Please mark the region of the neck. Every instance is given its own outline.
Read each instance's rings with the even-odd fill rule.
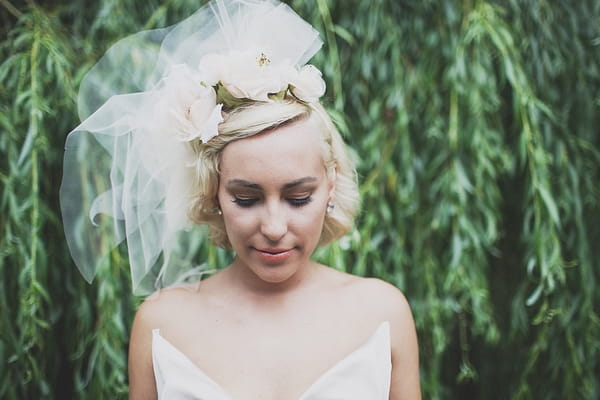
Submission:
[[[264,280],[248,267],[236,259],[228,268],[228,277],[232,286],[251,296],[262,298],[267,297],[271,298],[285,296],[297,291],[301,288],[305,287],[311,282],[313,277],[317,272],[319,264],[310,261],[300,268],[292,275],[283,281],[271,282]]]

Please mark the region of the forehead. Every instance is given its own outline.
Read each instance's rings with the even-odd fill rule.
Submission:
[[[319,175],[325,172],[321,147],[323,146],[321,137],[320,126],[314,118],[309,118],[250,137],[238,140],[227,145],[223,151],[220,165],[221,179],[244,179],[250,181],[257,182],[262,179],[291,180],[309,175]]]

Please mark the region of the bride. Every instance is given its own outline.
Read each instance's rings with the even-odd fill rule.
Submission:
[[[351,228],[357,207],[358,194],[354,168],[340,136],[319,101],[326,88],[318,69],[305,63],[321,45],[315,31],[286,6],[276,1],[216,0],[165,34],[157,64],[160,77],[149,90],[113,96],[68,137],[65,165],[81,145],[80,138],[91,132],[111,155],[111,189],[96,198],[85,215],[108,214],[123,223],[130,256],[134,286],[151,278],[157,291],[141,304],[132,327],[129,357],[130,399],[204,399],[217,400],[420,399],[417,339],[409,305],[400,291],[381,280],[354,276],[312,261],[314,249],[341,237]],[[180,234],[188,222],[208,225],[212,243],[235,252],[233,263],[209,277],[192,283],[168,281],[175,233]],[[157,260],[155,251],[162,252],[164,263],[157,276],[147,273]],[[62,189],[63,215],[67,215],[69,179],[65,176]],[[153,196],[158,198],[145,218],[140,218],[140,211]],[[77,245],[71,237],[69,245],[77,263]],[[65,217],[67,237],[71,234]]]

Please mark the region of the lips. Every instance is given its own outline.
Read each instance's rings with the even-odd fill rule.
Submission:
[[[255,249],[259,258],[268,263],[274,264],[283,262],[287,260],[292,254],[294,249],[293,248],[289,249],[273,248],[274,249],[269,248],[265,249]]]

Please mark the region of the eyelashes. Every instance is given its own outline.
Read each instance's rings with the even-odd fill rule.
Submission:
[[[297,207],[301,207],[305,205],[306,205],[312,201],[312,196],[309,195],[309,196],[302,198],[290,198],[287,200],[292,206]]]
[[[249,208],[253,206],[259,202],[260,198],[246,198],[236,197],[231,201],[244,208]],[[300,207],[304,206],[308,204],[312,201],[312,195],[301,198],[287,198],[286,200],[291,206],[296,207]]]
[[[253,206],[258,200],[259,199],[253,198],[248,198],[250,199],[244,198],[240,198],[236,197],[231,201],[237,204],[238,206],[246,208]]]

